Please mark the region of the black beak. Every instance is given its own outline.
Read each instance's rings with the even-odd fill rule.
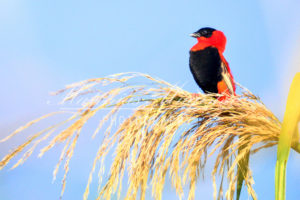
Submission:
[[[190,35],[190,36],[196,38],[200,37],[202,36],[198,33],[193,33],[191,34]]]

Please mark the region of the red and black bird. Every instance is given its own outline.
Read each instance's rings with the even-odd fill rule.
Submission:
[[[202,90],[206,93],[218,93],[224,95],[218,98],[222,101],[231,95],[235,95],[235,85],[233,77],[230,70],[229,65],[223,55],[225,48],[226,42],[226,38],[224,34],[220,31],[209,27],[199,29],[197,32],[192,33],[190,36],[194,37],[199,41],[190,50],[190,59],[189,61],[190,69],[196,82]]]

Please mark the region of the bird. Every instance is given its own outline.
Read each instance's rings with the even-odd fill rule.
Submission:
[[[198,42],[190,49],[189,65],[192,73],[193,77],[198,85],[203,91],[205,93],[216,93],[221,94],[218,98],[218,100],[222,101],[235,94],[236,87],[232,73],[228,63],[223,55],[225,50],[226,42],[226,38],[223,32],[209,27],[204,27],[193,33],[189,36],[196,38]]]

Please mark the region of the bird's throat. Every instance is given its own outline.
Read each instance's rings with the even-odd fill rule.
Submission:
[[[211,47],[212,45],[210,42],[206,41],[199,41],[198,39],[198,43],[194,45],[191,49],[191,51],[200,51],[208,47]]]

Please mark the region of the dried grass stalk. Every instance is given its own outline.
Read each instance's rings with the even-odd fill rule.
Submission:
[[[135,73],[122,73],[103,78],[92,79],[69,85],[64,89],[55,94],[67,93],[63,102],[72,101],[84,96],[93,95],[87,102],[67,119],[32,136],[28,140],[6,156],[0,163],[1,170],[14,157],[24,151],[26,146],[33,145],[13,167],[13,168],[24,162],[28,158],[39,143],[55,133],[56,134],[47,146],[41,148],[40,157],[58,143],[65,143],[58,163],[53,173],[54,180],[61,163],[65,159],[65,173],[63,180],[61,196],[63,195],[70,161],[82,128],[97,112],[105,108],[111,108],[110,112],[101,120],[93,136],[102,131],[104,139],[97,152],[92,167],[83,199],[87,199],[94,172],[98,163],[100,163],[98,199],[111,199],[111,195],[117,192],[120,198],[123,176],[126,170],[129,178],[129,183],[125,199],[136,199],[139,195],[142,200],[149,184],[152,189],[152,194],[155,199],[161,199],[166,176],[169,176],[178,196],[182,199],[184,186],[189,185],[188,199],[194,199],[196,184],[203,172],[207,160],[211,155],[216,154],[212,176],[214,188],[214,199],[220,199],[223,195],[224,186],[223,181],[226,177],[228,182],[225,194],[226,199],[233,199],[237,178],[236,171],[238,163],[249,153],[253,154],[260,150],[277,144],[281,125],[279,121],[271,111],[267,109],[261,101],[249,91],[242,88],[242,94],[231,98],[224,102],[220,102],[214,98],[215,94],[209,95],[200,94],[198,98],[193,98],[192,94],[168,83],[145,74]],[[113,125],[119,110],[134,103],[137,103],[134,112],[114,130]],[[250,169],[249,169],[244,181],[249,194],[256,200],[255,193],[252,186],[254,182]],[[105,157],[110,150],[114,150],[114,158],[111,164],[109,172],[105,172],[103,165]],[[31,122],[15,131],[0,142],[3,142],[42,119],[53,115],[49,114]],[[129,82],[134,78],[139,79],[147,78],[150,83],[145,85],[133,85]],[[73,123],[60,132],[54,130],[68,122]],[[109,174],[104,180],[104,186],[100,187],[103,174]],[[216,184],[217,176],[221,176],[221,181]]]

